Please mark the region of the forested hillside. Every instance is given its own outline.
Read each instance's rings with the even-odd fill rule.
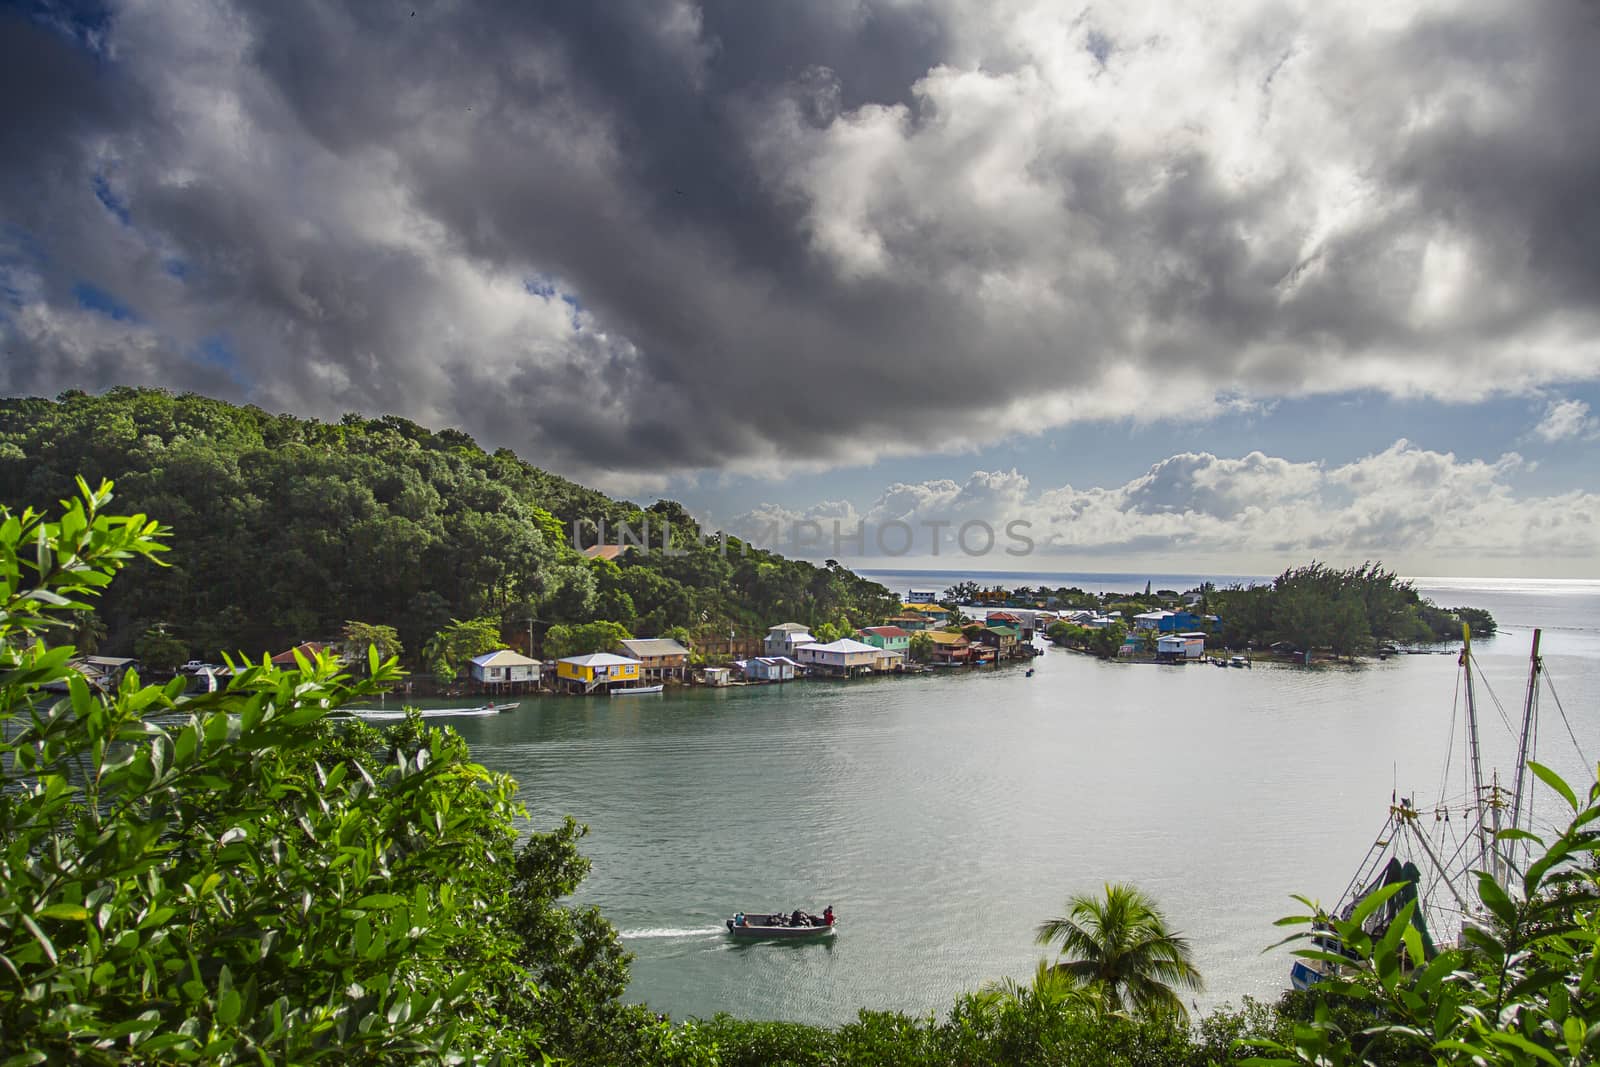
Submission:
[[[78,644],[128,654],[138,635],[162,626],[198,657],[236,649],[254,654],[339,634],[348,619],[395,627],[410,654],[453,619],[491,618],[511,638],[564,622],[613,621],[640,635],[682,626],[699,635],[756,634],[775,621],[871,623],[894,611],[889,591],[838,567],[821,568],[732,542],[723,555],[715,542],[701,545],[689,516],[674,502],[659,502],[647,508],[616,500],[531,465],[505,449],[489,455],[459,430],[432,431],[401,418],[348,416],[331,424],[160,390],[117,388],[99,397],[71,391],[56,399],[0,399],[0,501],[15,508],[49,506],[72,493],[74,475],[115,480],[119,509],[147,513],[175,531],[167,568],[135,567],[120,580]],[[670,520],[681,556],[632,551],[615,562],[587,560],[572,547],[571,522],[581,523],[580,543],[592,540],[595,523],[639,522]]]

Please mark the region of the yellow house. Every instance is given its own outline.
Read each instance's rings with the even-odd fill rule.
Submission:
[[[557,680],[560,687],[570,691],[586,693],[608,691],[612,685],[621,683],[636,684],[641,676],[641,660],[601,652],[557,660]]]
[[[903,615],[917,615],[936,624],[942,624],[949,621],[951,615],[950,611],[937,604],[908,604],[902,606]]]

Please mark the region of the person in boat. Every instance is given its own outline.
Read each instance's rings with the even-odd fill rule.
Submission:
[[[830,926],[834,925],[835,919],[833,908],[830,905],[825,908],[823,915],[823,921],[824,925]]]
[[[790,917],[790,926],[798,927],[805,924],[806,915],[801,909],[795,909]]]
[[[747,925],[746,914],[741,911],[734,916],[734,926],[743,927]]]

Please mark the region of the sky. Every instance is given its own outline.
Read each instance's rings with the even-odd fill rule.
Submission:
[[[0,394],[155,385],[312,417],[397,413],[639,501],[675,497],[712,525],[751,535],[818,527],[847,537],[820,550],[848,561],[915,567],[959,556],[995,569],[1271,573],[1295,561],[1380,559],[1405,573],[1600,578],[1600,114],[1591,91],[1600,9],[1592,0],[1316,0],[1071,5],[1052,0],[724,0],[314,3],[297,0],[40,0],[0,4]],[[1018,521],[1032,545],[1025,559],[965,551]]]

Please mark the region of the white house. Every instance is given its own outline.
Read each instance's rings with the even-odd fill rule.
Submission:
[[[799,662],[807,667],[823,673],[844,676],[877,670],[885,655],[885,651],[869,644],[847,638],[824,644],[814,643],[801,646],[797,651]]]
[[[932,590],[928,590],[910,589],[905,602],[912,604],[933,604],[937,602],[937,593]]]
[[[1163,610],[1143,613],[1134,616],[1133,622],[1135,630],[1157,630],[1161,628],[1162,621],[1175,613]]]
[[[764,640],[763,652],[769,657],[776,656],[794,657],[796,649],[800,646],[815,643],[815,639],[806,625],[795,623],[781,623],[770,628]]]
[[[470,662],[470,676],[474,682],[492,685],[523,683],[537,683],[540,678],[540,663],[507,648],[475,656]]]
[[[782,656],[774,657],[757,657],[744,661],[743,669],[746,678],[755,681],[764,681],[783,682],[793,680],[796,675],[796,669],[800,666],[795,660]]]
[[[1205,647],[1205,633],[1183,633],[1181,634],[1166,634],[1159,637],[1157,643],[1157,655],[1161,658],[1180,660],[1198,660],[1203,658]]]

